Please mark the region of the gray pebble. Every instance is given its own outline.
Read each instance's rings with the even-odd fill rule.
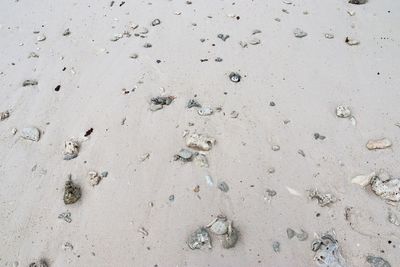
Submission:
[[[21,137],[24,139],[33,141],[38,142],[40,138],[40,130],[35,127],[25,127],[27,128],[23,128],[21,132]]]

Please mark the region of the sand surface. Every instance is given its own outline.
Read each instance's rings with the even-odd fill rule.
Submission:
[[[382,169],[399,178],[400,128],[394,125],[400,121],[400,1],[370,0],[366,5],[353,5],[344,0],[322,1],[293,0],[292,4],[276,1],[246,1],[194,0],[191,5],[182,0],[128,1],[121,6],[117,0],[111,8],[109,0],[73,1],[2,0],[0,4],[0,112],[9,110],[11,116],[0,123],[0,266],[26,266],[34,260],[45,258],[50,266],[305,266],[316,266],[310,244],[316,236],[333,228],[348,266],[368,266],[366,255],[381,256],[394,266],[400,266],[400,228],[388,222],[387,215],[390,210],[400,216],[399,207],[388,204],[369,189],[350,183],[353,176]],[[189,234],[222,213],[229,217],[240,232],[239,242],[233,249],[223,249],[218,239],[213,237],[213,249],[191,250],[186,243]],[[218,141],[207,154],[209,168],[199,167],[194,162],[182,163],[172,157],[186,144],[182,134],[186,131],[209,134]],[[82,190],[82,197],[76,204],[65,205],[63,201],[64,185],[69,173]],[[308,199],[306,190],[311,188],[333,194],[338,200],[327,207],[320,207],[316,201]],[[64,142],[73,137],[82,141],[78,158],[63,161]],[[369,139],[385,137],[393,142],[392,148],[369,152],[365,145]],[[154,112],[149,109],[150,98],[161,95],[177,97],[170,105]],[[211,116],[198,116],[196,108],[186,109],[187,101],[193,98],[215,110]],[[41,132],[39,143],[20,138],[22,128],[35,125]],[[338,104],[349,106],[356,122],[336,117],[335,110]],[[108,176],[93,188],[88,181],[88,171],[108,172]],[[310,234],[307,240],[287,239],[287,227]],[[243,48],[238,42],[258,38],[262,43]],[[239,83],[232,83],[228,76],[233,71],[243,76]],[[71,224],[58,218],[59,213],[71,211]],[[309,35],[297,39],[292,32],[299,27]],[[230,188],[225,194],[215,184],[224,180]],[[109,40],[128,29],[131,34],[114,42]],[[25,79],[36,79],[39,85],[22,87]],[[351,46],[345,43],[346,36],[359,40],[359,45]],[[272,249],[273,241],[281,242],[280,253]],[[149,32],[140,36],[133,35],[145,26]],[[231,35],[225,42],[216,36],[220,33]],[[207,185],[205,175],[212,176],[214,186]],[[325,140],[315,140],[315,132],[325,136]],[[276,191],[276,196],[268,197],[267,189]],[[90,127],[94,131],[86,138],[82,137]],[[73,249],[63,249],[66,241],[73,245]],[[351,209],[350,219],[345,217],[346,207]],[[160,19],[161,25],[152,26],[151,21]],[[149,233],[145,236],[137,230],[143,227]],[[333,33],[334,39],[325,38],[324,33]],[[233,110],[240,114],[237,118],[230,117]],[[271,150],[274,145],[280,145],[280,151]],[[72,34],[62,36],[67,27]],[[39,57],[27,58],[34,51]],[[38,41],[42,33],[47,40]],[[148,152],[149,159],[140,160]],[[132,31],[133,23],[140,26]],[[255,28],[262,32],[253,35]],[[19,131],[13,136],[13,127]],[[136,52],[137,59],[130,58]]]

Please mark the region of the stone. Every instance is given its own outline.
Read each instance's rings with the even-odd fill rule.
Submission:
[[[45,41],[46,40],[46,36],[44,34],[40,34],[39,36],[38,34],[37,41],[40,42]]]
[[[3,111],[5,112],[0,112],[0,121],[2,121],[8,118],[9,118],[10,114],[9,111]]]
[[[368,141],[366,145],[367,149],[371,150],[382,149],[388,148],[392,146],[392,142],[388,139],[387,138],[384,138],[380,139],[372,139]]]
[[[230,226],[231,222],[228,220],[226,216],[222,215],[218,215],[217,218],[216,218],[209,223],[206,227],[209,228],[210,232],[211,232],[217,235],[222,235],[227,234],[229,226]]]
[[[161,22],[159,19],[154,19],[151,23],[152,26],[156,26],[162,23]]]
[[[333,232],[332,233],[328,232],[312,242],[312,249],[315,253],[314,260],[317,265],[323,267],[345,267],[347,266],[344,258],[342,257],[339,245],[337,241]]]
[[[299,28],[295,28],[293,31],[294,36],[297,38],[302,38],[307,36],[307,33],[301,29]]]
[[[218,34],[217,37],[224,41],[226,41],[230,36],[226,34]]]
[[[71,34],[71,32],[69,28],[68,28],[63,32],[63,36],[67,36]]]
[[[200,134],[194,133],[195,134],[191,134],[186,140],[186,145],[190,148],[197,149],[195,150],[209,151],[215,145],[216,141],[215,139],[207,135]]]
[[[226,192],[225,193],[229,191],[229,187],[227,183],[223,181],[222,181],[217,184],[218,190],[219,188],[222,192]]]
[[[21,130],[21,137],[24,139],[32,141],[37,142],[40,140],[40,132],[38,128],[34,127],[26,127]]]
[[[345,43],[346,43],[351,46],[359,45],[360,43],[360,41],[354,39],[349,37],[346,37],[345,39]]]
[[[81,191],[80,187],[72,182],[71,175],[69,175],[69,177],[65,184],[64,191],[64,195],[63,199],[65,204],[67,205],[76,203],[81,197]]]
[[[261,40],[257,38],[252,38],[248,43],[252,45],[257,45],[261,43]]]
[[[240,74],[239,74],[235,72],[231,72],[229,75],[229,79],[233,82],[236,83],[240,82],[241,78]]]
[[[280,243],[278,241],[274,241],[272,244],[272,247],[275,253],[276,251],[276,253],[280,252]]]
[[[380,257],[371,256],[367,256],[366,260],[371,266],[372,267],[391,267],[390,263],[382,258]]]
[[[213,114],[213,109],[209,107],[203,107],[198,110],[198,114],[201,116],[208,116]]]
[[[196,100],[194,99],[190,99],[187,104],[187,108],[189,108],[196,107],[201,108],[201,104]]]
[[[328,206],[336,201],[336,199],[332,194],[324,193],[326,194],[321,193],[316,189],[311,189],[306,191],[308,191],[309,195],[308,195],[311,200],[315,199],[317,200],[319,205],[322,207]]]
[[[187,243],[190,249],[194,250],[197,249],[201,249],[202,247],[206,247],[210,249],[212,248],[211,239],[207,230],[203,227],[201,227],[191,234],[188,238]]]
[[[69,140],[64,143],[63,159],[65,160],[69,160],[73,159],[77,157],[79,152],[79,148],[80,146],[78,142],[73,140]]]
[[[238,240],[239,236],[239,232],[230,224],[228,231],[228,232],[224,237],[222,241],[222,247],[226,249],[228,249],[233,248],[236,244]]]
[[[47,267],[49,266],[46,260],[44,259],[40,259],[40,260],[33,262],[32,261],[29,265],[29,267]]]
[[[351,116],[351,111],[349,107],[342,105],[338,105],[336,109],[336,113],[337,117],[342,118],[347,118]]]
[[[72,222],[71,216],[71,212],[67,211],[68,212],[64,212],[58,215],[58,216],[59,219],[63,219],[65,222],[70,223]]]
[[[89,184],[94,187],[95,186],[99,184],[102,178],[102,177],[98,175],[98,173],[94,171],[90,171],[88,174],[89,178]]]

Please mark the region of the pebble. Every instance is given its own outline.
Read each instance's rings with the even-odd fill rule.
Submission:
[[[81,190],[79,186],[73,183],[71,179],[71,175],[69,175],[69,177],[65,184],[64,191],[64,195],[63,199],[65,204],[67,205],[75,203],[80,199],[81,195]]]
[[[325,38],[329,39],[333,39],[334,37],[334,35],[330,33],[326,33],[324,34]]]
[[[229,35],[225,34],[218,34],[217,37],[222,40],[225,41],[230,37]]]
[[[25,127],[27,128],[23,128],[21,132],[21,136],[23,139],[30,140],[36,142],[38,142],[40,139],[40,132],[38,128],[34,127]]]
[[[134,53],[129,56],[129,57],[133,59],[137,59],[139,57],[138,54]]]
[[[382,258],[380,257],[371,256],[367,256],[366,260],[371,266],[372,267],[391,267],[390,263]]]
[[[392,146],[392,142],[388,139],[387,138],[383,138],[381,139],[373,139],[369,140],[367,144],[366,143],[366,147],[370,150],[383,149],[388,148]]]
[[[280,150],[280,146],[278,145],[274,145],[270,148],[274,151],[279,151]]]
[[[272,167],[267,170],[269,174],[271,174],[275,173],[275,168]]]
[[[68,212],[64,212],[58,215],[58,218],[61,219],[62,219],[68,223],[71,223],[72,221],[71,216],[71,212],[67,211]]]
[[[146,43],[142,46],[145,48],[151,48],[152,46],[152,44],[150,43]]]
[[[342,118],[347,118],[351,116],[351,111],[349,107],[341,105],[338,105],[336,109],[336,113],[337,117]]]
[[[9,111],[3,111],[5,112],[0,112],[0,121],[2,121],[8,118],[9,118],[10,114]]]
[[[162,23],[161,22],[159,19],[154,19],[151,24],[152,26],[156,26]]]
[[[294,36],[297,38],[302,38],[308,35],[307,34],[307,33],[301,29],[299,28],[295,28],[293,32]]]
[[[69,28],[68,28],[63,32],[63,36],[67,36],[71,34],[71,32]]]
[[[400,226],[400,222],[397,215],[395,213],[391,212],[389,212],[388,215],[388,221],[396,226]]]
[[[40,260],[33,262],[32,262],[27,266],[30,267],[49,267],[49,266],[46,260],[44,259],[40,259]]]
[[[89,184],[94,187],[95,186],[99,184],[102,178],[102,177],[98,175],[98,173],[94,171],[90,171],[88,174],[89,178]]]
[[[230,117],[232,118],[236,118],[240,115],[239,114],[237,111],[232,111],[230,114]]]
[[[41,42],[46,40],[46,36],[44,34],[40,34],[37,38],[37,41]]]
[[[364,4],[368,1],[366,0],[349,0],[349,3],[358,5],[363,4]]]

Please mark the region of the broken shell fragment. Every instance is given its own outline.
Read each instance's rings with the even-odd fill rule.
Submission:
[[[384,149],[392,146],[392,142],[388,139],[387,138],[383,138],[381,139],[375,139],[369,140],[367,144],[366,143],[366,147],[370,150],[380,149]]]
[[[63,36],[67,36],[71,34],[71,32],[69,28],[68,28],[63,32]]]
[[[21,136],[23,139],[30,140],[36,142],[38,142],[40,138],[40,132],[38,128],[34,127],[26,127],[21,130]]]
[[[29,264],[29,267],[47,267],[50,265],[48,265],[46,260],[44,259],[40,259],[40,260],[33,262]]]
[[[367,175],[359,175],[354,177],[351,181],[351,183],[360,185],[364,187],[370,184],[371,179],[377,175],[375,174],[377,173],[373,172]]]
[[[208,161],[206,155],[200,153],[196,153],[195,158],[194,156],[194,161],[197,166],[202,167],[208,168],[209,166]]]
[[[222,247],[226,249],[233,248],[236,244],[238,240],[239,236],[239,233],[230,223],[229,227],[228,232],[224,237],[222,241]]]
[[[27,79],[29,80],[25,80],[22,85],[24,87],[29,86],[33,86],[38,85],[38,81],[36,80],[31,80]]]
[[[226,34],[218,34],[217,37],[224,41],[226,41],[230,36]]]
[[[90,171],[88,174],[89,178],[89,184],[94,187],[94,186],[98,185],[102,178],[102,177],[98,175],[98,173],[94,171]]]
[[[5,112],[0,112],[0,121],[2,121],[8,118],[9,118],[10,114],[9,111],[3,111]]]
[[[191,148],[204,151],[209,151],[215,145],[216,141],[215,139],[209,136],[201,134],[194,133],[188,137],[186,141],[186,145]]]
[[[241,78],[240,74],[239,74],[235,72],[231,72],[229,75],[230,80],[235,83],[236,83],[240,82]]]
[[[80,187],[72,182],[71,176],[68,177],[70,178],[66,181],[64,191],[64,195],[63,199],[65,204],[67,205],[72,204],[76,202],[80,199],[81,195],[81,191]]]
[[[303,38],[303,37],[307,36],[307,33],[301,29],[299,28],[295,28],[293,31],[294,36],[297,38]]]
[[[160,96],[152,98],[151,97],[150,106],[150,110],[152,111],[156,111],[161,109],[165,106],[163,105],[170,105],[175,98],[174,96]]]
[[[341,105],[338,105],[336,109],[336,113],[337,117],[342,118],[347,118],[351,116],[351,111],[349,107]]]
[[[58,215],[58,216],[59,219],[63,219],[65,222],[70,223],[72,222],[71,216],[71,212],[67,211],[68,212],[64,212]]]
[[[346,263],[344,259],[341,254],[340,248],[338,243],[333,232],[331,233],[328,232],[312,242],[312,251],[316,251],[314,258],[314,260],[318,266],[325,267],[345,267]]]
[[[208,116],[213,114],[213,109],[209,107],[203,107],[198,110],[198,114],[201,116]]]
[[[311,200],[316,199],[321,207],[328,206],[336,201],[336,198],[331,194],[327,194],[329,193],[324,194],[320,193],[317,189],[310,189],[309,191],[308,189],[309,195],[309,197]]]
[[[229,191],[229,187],[227,183],[223,181],[221,183],[220,181],[217,185],[218,189],[219,189],[223,192],[225,192],[225,193]]]
[[[222,235],[227,234],[230,223],[225,215],[218,215],[217,218],[216,218],[209,223],[206,227],[209,228],[210,232],[211,232],[217,235]]]
[[[64,154],[64,160],[70,160],[77,157],[79,152],[79,144],[77,141],[69,140],[65,142],[64,147],[63,156]]]
[[[390,263],[382,258],[380,257],[371,256],[367,256],[366,260],[371,266],[372,267],[391,267]]]
[[[360,41],[353,39],[349,37],[346,37],[345,42],[346,43],[351,46],[359,45],[360,43]]]
[[[201,227],[190,235],[187,241],[187,243],[190,249],[194,250],[196,249],[200,249],[204,246],[208,247],[210,249],[212,248],[211,241],[208,231],[205,228]]]

